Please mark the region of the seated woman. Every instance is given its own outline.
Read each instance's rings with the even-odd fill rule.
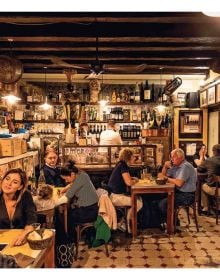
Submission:
[[[12,169],[6,172],[2,180],[0,190],[0,229],[24,229],[17,237],[14,241],[12,245],[21,245],[26,242],[26,237],[28,233],[34,230],[32,224],[37,222],[36,208],[33,201],[32,197],[29,191],[26,190],[27,186],[27,180],[26,173],[19,168],[15,168],[17,169]]]
[[[196,168],[202,164],[209,156],[207,153],[207,149],[205,144],[199,144],[197,145],[196,146],[196,152],[193,156],[193,166]]]
[[[51,150],[47,150],[45,154],[45,164],[42,169],[43,169],[46,182],[46,184],[52,185],[56,187],[63,187],[66,185],[64,180],[61,178],[60,173],[60,168],[57,166],[58,156],[55,151]]]
[[[113,170],[108,183],[109,191],[111,192],[111,196],[110,197],[114,206],[131,206],[131,201],[130,190],[129,188],[137,182],[137,179],[131,177],[129,171],[129,166],[134,160],[135,159],[134,154],[132,149],[128,148],[123,148],[119,153],[119,161]],[[131,230],[130,227],[131,213],[131,209],[130,207],[127,213],[127,221],[128,231],[130,234]],[[138,197],[137,202],[137,211],[139,211],[142,207],[143,206],[141,197]]]
[[[70,231],[74,229],[76,223],[81,223],[92,222],[96,220],[98,213],[98,197],[95,188],[90,179],[87,173],[77,168],[74,161],[69,160],[65,166],[61,168],[61,176],[65,181],[68,185],[61,190],[61,197],[56,201],[56,205],[63,204],[69,202],[71,206],[68,219],[70,221],[69,226],[71,226]]]

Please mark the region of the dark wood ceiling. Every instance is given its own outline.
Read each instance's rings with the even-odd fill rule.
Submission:
[[[92,66],[97,64],[96,57],[106,73],[133,73],[137,74],[154,73],[186,74],[208,74],[210,68],[216,72],[220,72],[220,18],[213,18],[197,12],[184,13],[176,12],[116,12],[89,12],[85,13],[77,12],[40,12],[19,13],[15,12],[0,13],[0,55],[10,54],[10,47],[9,38],[15,40],[11,43],[13,55],[23,62],[24,73],[41,73],[44,66],[47,66],[50,73],[62,73],[64,68],[72,67],[79,73],[89,74]]]

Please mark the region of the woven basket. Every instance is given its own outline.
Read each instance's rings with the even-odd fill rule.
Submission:
[[[53,233],[50,237],[44,239],[38,240],[34,240],[29,238],[29,236],[28,234],[27,240],[31,249],[36,250],[41,250],[47,248],[50,244],[53,237]],[[44,231],[48,231],[52,232],[52,231],[47,229]],[[38,230],[35,231],[38,232]]]

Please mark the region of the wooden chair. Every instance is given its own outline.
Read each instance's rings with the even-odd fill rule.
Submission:
[[[89,228],[93,228],[94,226],[95,221],[91,222],[85,223],[80,223],[76,224],[76,228],[75,226],[76,232],[75,250],[74,259],[76,260],[78,259],[79,245],[80,239],[81,241],[82,234],[85,230]],[[68,221],[67,216],[69,204],[64,204],[60,206],[63,206],[64,221],[64,225],[65,231],[67,234],[68,228]],[[108,249],[108,245],[109,244],[105,243],[105,249],[106,255],[108,258],[109,254]]]
[[[193,211],[193,216],[196,226],[197,232],[199,232],[199,228],[197,216],[197,205],[198,191],[198,187],[195,193],[195,197],[193,203],[189,205],[181,205],[176,208],[174,212],[174,232],[176,232],[176,228],[178,215],[180,210],[183,209],[186,211],[188,220],[188,226],[190,223],[190,217],[189,213],[190,207]]]
[[[215,194],[216,195],[212,196],[213,200],[213,204],[212,206],[209,202],[208,209],[208,214],[210,214],[210,211],[212,207],[215,212],[216,216],[216,225],[218,225],[218,217],[220,209],[220,194],[219,196],[220,190],[220,176],[214,176],[215,186],[216,184]]]
[[[115,206],[114,204],[114,206],[116,210],[116,212],[120,212],[122,214],[122,218],[126,219],[125,220],[126,228],[126,233],[128,233],[128,225],[129,221],[127,221],[127,215],[128,209],[132,206]]]
[[[45,216],[46,220],[46,222],[41,224],[42,227],[47,228],[53,228],[54,224],[53,225],[54,212],[54,208],[50,209],[41,211],[39,211],[38,210],[37,215],[41,216],[39,215]]]

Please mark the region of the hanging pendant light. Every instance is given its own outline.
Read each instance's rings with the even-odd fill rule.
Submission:
[[[47,99],[47,82],[46,77],[47,67],[44,67],[45,71],[45,75],[44,88],[45,100],[44,104],[43,104],[39,106],[40,108],[41,109],[46,111],[47,110],[51,109],[52,107],[52,105],[48,104]]]
[[[3,99],[10,105],[12,105],[16,103],[16,102],[21,100],[21,98],[16,95],[18,95],[17,84],[9,84],[11,85],[7,85],[7,90],[5,85],[5,90],[7,93],[7,95],[3,96],[2,95],[2,99]]]
[[[159,97],[158,99],[158,103],[156,107],[157,111],[161,114],[165,112],[166,107],[163,103],[162,105],[162,68],[160,68],[160,87],[161,97],[161,101]]]

